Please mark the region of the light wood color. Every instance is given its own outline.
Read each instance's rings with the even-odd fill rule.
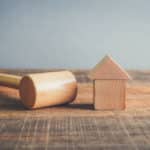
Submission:
[[[22,81],[21,79],[20,90],[20,95],[22,99],[23,104],[29,108],[38,108],[42,107],[58,105],[70,102],[74,100],[76,96],[77,92],[77,85],[76,80],[72,73],[68,71],[62,71],[60,72],[40,73],[35,74],[31,74],[23,77]]]
[[[94,80],[99,79],[122,79],[126,80],[131,79],[131,78],[125,70],[114,60],[113,60],[111,56],[107,55],[101,60],[103,61],[101,61],[90,71],[89,76],[90,78]]]
[[[3,74],[1,74],[0,79],[0,83],[9,87],[14,87],[19,89],[21,100],[25,107],[31,109],[44,107],[58,105],[70,102],[74,100],[76,96],[77,92],[77,84],[76,80],[74,76],[71,72],[67,71],[60,71],[58,72],[38,73],[34,74],[30,74],[22,77],[18,76]]]
[[[0,85],[3,85],[8,87],[17,88],[19,87],[21,79],[23,78],[20,76],[13,75],[4,73],[0,73]]]
[[[94,91],[93,89],[94,108],[98,110],[112,110],[125,109],[126,93],[125,94],[126,86],[126,80],[132,79],[131,78],[125,70],[114,60],[113,60],[111,56],[108,55],[104,57],[100,63],[99,63],[90,71],[89,76],[93,81],[93,85]]]
[[[46,149],[50,149],[54,150],[59,149],[78,150],[99,150],[103,149],[108,150],[149,150],[150,148],[150,76],[150,71],[130,71],[132,78],[134,79],[127,84],[127,92],[126,111],[119,111],[115,112],[111,111],[93,111],[92,102],[93,104],[92,97],[93,84],[86,79],[86,74],[77,73],[78,85],[78,95],[74,102],[79,104],[73,104],[65,105],[61,107],[56,107],[43,109],[39,109],[35,111],[27,111],[22,107],[18,101],[12,99],[12,95],[16,89],[8,88],[0,85],[0,150],[12,150],[16,149],[21,150],[35,149],[33,150]],[[1,96],[7,93],[7,97]],[[21,73],[21,69],[17,72]]]
[[[125,105],[126,85],[126,81],[122,80],[95,80],[94,85],[95,90],[94,91],[94,108],[97,110],[120,110],[125,109]]]

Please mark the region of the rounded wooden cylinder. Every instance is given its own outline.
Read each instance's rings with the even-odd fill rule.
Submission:
[[[0,85],[10,87],[10,88],[14,88],[18,89],[19,85],[20,87],[20,82],[22,77],[20,76],[13,75],[4,73],[0,73]]]
[[[20,96],[22,100],[22,102],[26,107],[30,109],[39,108],[43,107],[50,106],[58,105],[70,102],[74,100],[76,96],[77,92],[77,84],[76,80],[74,76],[71,72],[67,71],[62,71],[58,72],[40,73],[33,74],[30,74],[26,76],[23,77],[20,83],[20,89],[19,87],[20,92]]]

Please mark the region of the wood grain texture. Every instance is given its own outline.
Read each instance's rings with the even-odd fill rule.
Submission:
[[[126,71],[114,60],[113,60],[111,56],[106,56],[101,60],[103,61],[101,61],[90,71],[89,76],[90,78],[94,80],[99,79],[119,79],[126,80],[130,79],[130,77]]]
[[[63,105],[60,107],[51,107],[43,109],[38,109],[33,111],[27,110],[20,104],[17,90],[6,87],[0,87],[0,149],[5,150],[78,150],[99,150],[103,149],[108,150],[150,150],[150,71],[132,71],[128,72],[133,76],[133,80],[128,82],[127,87],[127,92],[126,111],[93,111],[93,105],[92,107],[93,99],[92,100],[93,83],[87,77],[88,71],[85,72],[80,70],[74,72],[79,83],[78,88],[78,94],[76,100],[71,104],[67,105]],[[25,70],[23,73],[19,71],[19,73],[24,74]],[[18,72],[14,71],[16,75]]]
[[[122,80],[95,80],[95,85],[94,83],[95,89],[94,106],[95,109],[98,110],[120,110],[125,109],[125,98],[126,92],[125,94],[126,88],[126,81]]]

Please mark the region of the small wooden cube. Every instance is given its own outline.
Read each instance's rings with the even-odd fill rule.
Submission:
[[[94,108],[97,110],[116,110],[125,109],[125,102],[126,82],[123,80],[95,80],[94,86],[95,90],[94,97],[95,95],[94,102]]]

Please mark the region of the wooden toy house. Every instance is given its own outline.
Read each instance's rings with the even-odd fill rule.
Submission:
[[[93,81],[94,102],[94,108],[98,110],[120,110],[125,109],[126,90],[126,81],[130,79],[130,77],[126,71],[117,63],[109,56],[105,56],[102,61],[95,66],[91,71],[89,74],[89,76]]]

